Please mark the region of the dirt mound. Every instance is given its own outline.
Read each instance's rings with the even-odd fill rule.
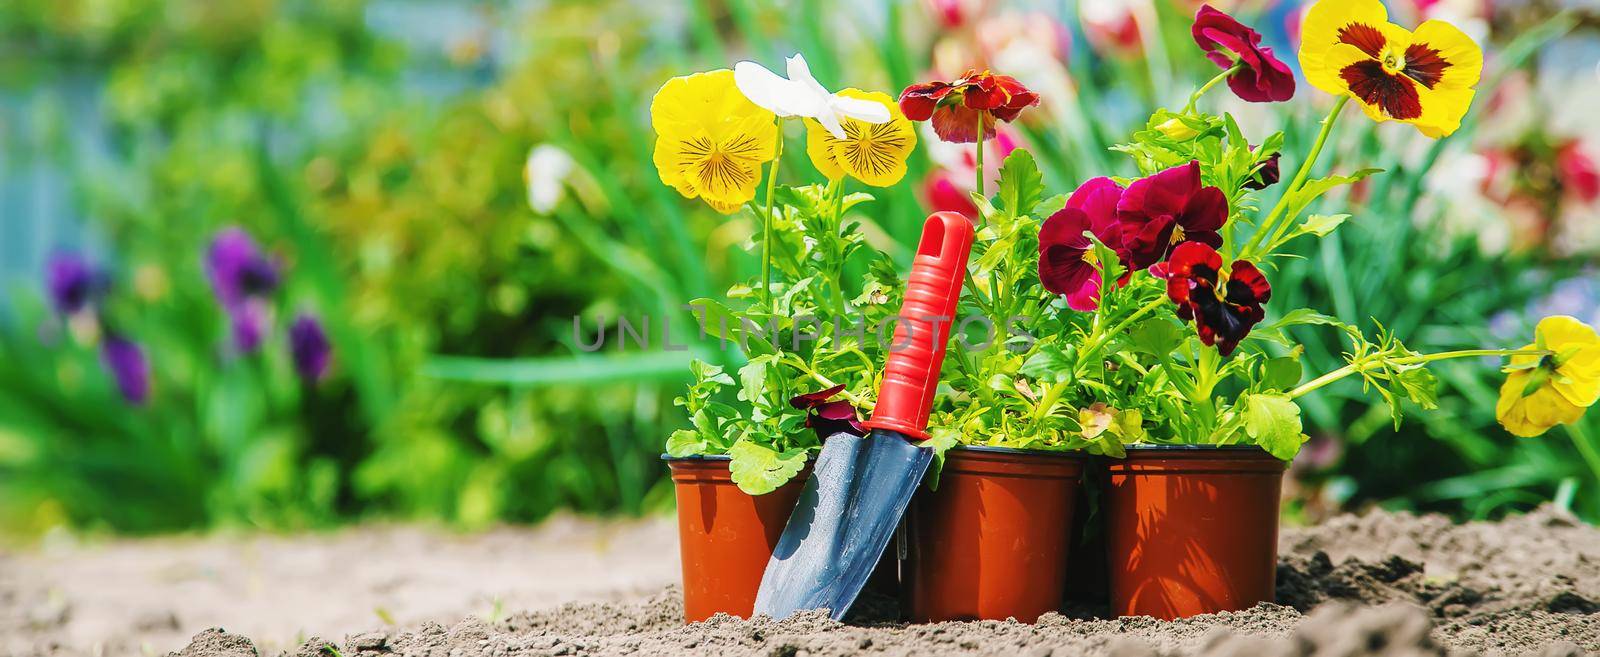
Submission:
[[[1338,517],[1316,527],[1284,529],[1280,541],[1279,604],[1171,622],[1142,618],[1106,618],[1104,601],[1076,601],[1031,625],[1012,622],[902,624],[892,599],[864,600],[846,624],[812,613],[780,621],[723,617],[684,627],[679,592],[664,585],[676,577],[676,527],[665,517],[624,526],[571,522],[467,536],[430,533],[420,528],[353,528],[329,535],[135,540],[33,553],[0,554],[0,655],[158,655],[185,644],[178,657],[245,657],[256,654],[301,657],[640,655],[700,654],[781,657],[840,655],[1002,655],[1006,657],[1194,655],[1307,656],[1521,654],[1553,656],[1600,652],[1600,531],[1552,508],[1500,521],[1456,525],[1441,517],[1379,512]],[[547,607],[564,599],[589,602]]]
[[[521,613],[491,625],[472,618],[451,627],[430,623],[409,631],[355,636],[336,647],[340,655],[374,657],[389,655],[747,655],[769,657],[821,657],[833,655],[993,655],[1043,657],[1067,655],[1148,656],[1352,657],[1371,655],[1519,654],[1552,656],[1600,652],[1600,532],[1550,508],[1497,523],[1451,524],[1446,518],[1382,512],[1342,517],[1318,527],[1286,530],[1282,536],[1278,604],[1262,604],[1250,610],[1165,622],[1149,618],[1101,618],[1078,610],[1044,616],[1035,624],[987,621],[910,625],[866,617],[840,624],[819,613],[800,614],[783,621],[760,617],[749,621],[720,615],[700,624],[682,626],[679,592],[671,587],[637,603],[572,604],[551,610]],[[322,650],[320,644],[298,654],[307,657]]]

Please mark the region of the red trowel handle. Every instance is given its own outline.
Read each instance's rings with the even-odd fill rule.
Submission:
[[[962,215],[954,212],[941,212],[930,216],[925,223],[906,289],[877,402],[867,427],[897,432],[910,439],[927,439],[926,425],[959,298],[974,237],[972,224]]]

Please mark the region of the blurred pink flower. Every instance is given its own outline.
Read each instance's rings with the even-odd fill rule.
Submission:
[[[1081,0],[1078,5],[1080,22],[1092,47],[1103,53],[1127,54],[1139,50],[1141,43],[1139,26],[1134,11],[1133,3],[1126,0]]]
[[[975,148],[964,144],[952,144],[928,137],[923,143],[927,144],[927,152],[935,167],[921,183],[923,201],[931,211],[959,211],[969,217],[975,217],[977,211],[969,196],[974,189],[976,174]],[[1005,158],[1021,145],[1020,137],[1015,128],[1002,124],[997,127],[995,137],[984,142],[985,153],[984,176],[986,189],[995,190],[999,177],[999,169]]]
[[[1569,195],[1585,203],[1593,203],[1600,194],[1600,170],[1583,147],[1582,141],[1573,140],[1562,147],[1557,151],[1556,162],[1563,190]]]
[[[956,29],[964,26],[985,13],[991,3],[990,0],[924,0],[923,5],[930,15],[945,29]]]

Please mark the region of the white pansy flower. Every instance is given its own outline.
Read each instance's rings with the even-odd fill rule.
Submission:
[[[750,60],[740,62],[734,66],[735,85],[749,100],[781,117],[801,117],[815,119],[837,139],[846,138],[841,122],[841,116],[875,124],[890,121],[890,112],[881,104],[866,100],[839,96],[828,92],[812,75],[804,58],[797,54],[787,59],[787,79]]]
[[[541,144],[531,149],[525,163],[523,174],[525,181],[529,206],[535,211],[542,214],[548,213],[553,210],[562,198],[566,180],[573,170],[574,163],[570,155],[560,148],[549,144]]]

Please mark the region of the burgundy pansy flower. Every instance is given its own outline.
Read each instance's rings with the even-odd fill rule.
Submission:
[[[1228,77],[1228,85],[1238,97],[1249,102],[1280,102],[1290,100],[1295,93],[1295,78],[1289,67],[1274,56],[1271,48],[1260,46],[1261,35],[1227,14],[1208,5],[1203,5],[1199,10],[1191,29],[1194,40],[1214,63],[1226,70],[1238,65],[1239,69]]]
[[[1187,242],[1198,242],[1215,247],[1221,247],[1222,239],[1218,232],[1228,219],[1229,211],[1225,194],[1216,187],[1202,186],[1199,162],[1192,161],[1186,165],[1181,165],[1132,182],[1120,198],[1117,209],[1122,235],[1122,246],[1133,270],[1145,269],[1165,259],[1175,246]]]
[[[1256,172],[1255,176],[1245,182],[1243,186],[1247,189],[1263,190],[1276,184],[1281,180],[1280,160],[1282,152],[1274,152]]]
[[[103,343],[101,353],[103,364],[112,375],[119,391],[126,401],[134,405],[142,405],[147,401],[150,387],[150,368],[143,351],[139,345],[119,335],[110,334]]]
[[[1271,298],[1271,287],[1264,275],[1250,262],[1236,259],[1226,279],[1221,274],[1222,258],[1212,246],[1193,242],[1178,245],[1168,263],[1167,293],[1170,299],[1178,306],[1177,313],[1181,319],[1194,322],[1203,344],[1216,346],[1223,356],[1229,356],[1239,343],[1264,316],[1263,304]]]
[[[1124,189],[1110,178],[1100,177],[1087,181],[1070,196],[1064,208],[1045,220],[1039,234],[1039,276],[1046,289],[1054,294],[1065,295],[1069,307],[1081,311],[1097,310],[1102,277],[1093,244],[1084,232],[1088,232],[1115,251],[1121,251],[1123,240],[1116,210]]]
[[[1013,121],[1024,108],[1039,104],[1039,97],[1013,77],[969,70],[964,76],[952,82],[937,81],[909,86],[903,91],[899,101],[903,113],[913,121],[931,120],[936,134],[944,141],[955,143],[971,143],[994,136],[996,121]]]
[[[861,436],[866,434],[866,430],[858,419],[857,409],[846,400],[828,400],[846,388],[841,384],[816,392],[804,394],[791,398],[790,403],[794,408],[807,411],[805,426],[812,428],[820,440],[838,433],[848,433],[852,435]]]

